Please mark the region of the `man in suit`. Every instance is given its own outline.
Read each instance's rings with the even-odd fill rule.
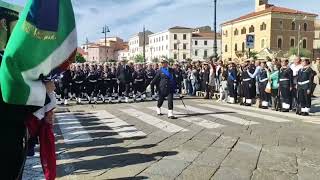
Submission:
[[[176,81],[174,71],[173,69],[169,68],[167,59],[162,59],[161,61],[161,65],[162,67],[158,70],[156,75],[155,78],[151,81],[150,85],[152,86],[156,84],[157,83],[159,83],[159,97],[157,105],[157,115],[161,116],[162,115],[161,111],[161,107],[163,103],[165,98],[167,97],[168,103],[168,118],[171,119],[176,119],[176,118],[173,114],[173,94],[175,93],[176,87]]]

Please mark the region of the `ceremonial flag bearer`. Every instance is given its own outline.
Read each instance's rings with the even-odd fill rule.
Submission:
[[[152,86],[159,82],[159,97],[157,105],[157,115],[161,116],[162,115],[161,111],[161,107],[164,101],[165,97],[167,97],[168,103],[168,118],[172,119],[176,119],[176,118],[173,114],[173,94],[175,93],[176,87],[176,82],[174,72],[174,70],[168,67],[168,62],[165,58],[161,60],[161,65],[162,67],[158,70],[156,75],[154,79],[152,80],[150,85]]]

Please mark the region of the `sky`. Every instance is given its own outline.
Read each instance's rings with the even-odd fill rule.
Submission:
[[[144,25],[149,30],[153,32],[163,31],[171,27],[176,26],[196,27],[209,25],[213,27],[213,0],[71,0],[73,3],[77,26],[79,44],[84,43],[87,37],[89,41],[95,41],[99,38],[105,37],[102,33],[102,27],[105,25],[109,26],[110,32],[106,36],[117,36],[127,40],[131,36],[142,30]],[[217,25],[228,20],[232,19],[253,11],[255,6],[255,0],[217,0]],[[269,0],[270,4],[320,14],[320,9],[319,0]],[[3,0],[5,1],[23,6],[27,0]]]

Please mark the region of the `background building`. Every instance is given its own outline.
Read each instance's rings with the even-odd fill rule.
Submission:
[[[300,47],[308,50],[312,53],[313,48],[314,30],[315,32],[314,21],[318,14],[309,13],[268,4],[268,0],[255,0],[256,5],[255,12],[250,13],[222,24],[222,55],[224,60],[231,59],[244,56],[248,50],[245,42],[247,34],[255,34],[255,43],[254,47],[251,51],[261,52],[265,49],[282,54],[286,54],[290,48],[297,48],[300,39]]]
[[[320,20],[316,20],[315,23],[315,35],[314,44],[313,57],[318,58],[316,57],[320,57]]]
[[[139,32],[129,39],[128,43],[129,47],[129,58],[130,60],[134,60],[134,58],[138,55],[143,55],[144,35],[145,37],[145,45],[148,46],[149,42],[149,35],[153,34],[152,32],[147,30],[146,32],[145,30],[145,35],[143,32]],[[146,46],[146,50],[148,49]]]

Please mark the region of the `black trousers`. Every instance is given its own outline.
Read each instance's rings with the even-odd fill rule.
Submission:
[[[74,83],[73,87],[74,85],[74,89],[76,96],[76,98],[80,98],[82,93],[83,86],[81,85],[84,83]]]
[[[298,94],[297,105],[301,108],[311,108],[311,91],[309,95],[307,92],[307,89],[305,89],[299,88],[298,90]]]
[[[1,159],[0,157],[1,162],[6,163],[1,168],[1,179],[15,180],[18,176],[22,169],[23,170],[22,166],[24,161],[25,155],[24,141],[24,137],[26,130],[26,129],[24,125],[24,121],[20,119],[20,122],[16,121],[16,119],[15,118],[5,117],[9,119],[3,119],[7,121],[1,126],[4,128],[0,128],[0,132],[2,141],[1,155],[2,153]]]
[[[88,96],[93,97],[97,97],[98,92],[97,83],[98,82],[93,83],[89,82],[86,87],[87,93]]]
[[[140,82],[133,84],[134,93],[136,94],[138,92],[142,93],[145,92],[145,82]]]
[[[243,82],[243,89],[244,97],[247,99],[253,99],[255,97],[255,93],[252,92],[255,91],[255,87],[252,82]]]
[[[160,108],[162,106],[165,99],[165,97],[167,97],[168,103],[168,108],[169,110],[173,110],[173,93],[171,93],[167,96],[165,96],[160,94],[159,97],[157,107]]]
[[[233,81],[228,81],[227,85],[229,93],[229,96],[235,99],[236,102],[237,94],[237,87],[234,83]]]
[[[265,92],[266,86],[267,86],[267,82],[261,82],[263,83],[259,83],[259,90],[260,94],[259,92],[260,100],[263,101],[267,101],[268,103],[269,99],[269,94]]]
[[[70,91],[70,85],[63,85],[61,89],[61,98],[64,99],[68,99],[69,98],[68,95]]]
[[[155,91],[155,85],[151,85],[150,88],[151,86],[151,95],[154,95]],[[152,79],[147,79],[146,83],[146,87],[147,86],[151,83]]]
[[[129,83],[121,82],[119,84],[119,96],[122,96],[124,92],[125,97],[128,97],[129,95],[130,88],[130,84]]]
[[[291,99],[291,94],[290,87],[288,86],[280,86],[279,89],[280,93],[280,97],[281,103],[285,103],[290,105]]]

